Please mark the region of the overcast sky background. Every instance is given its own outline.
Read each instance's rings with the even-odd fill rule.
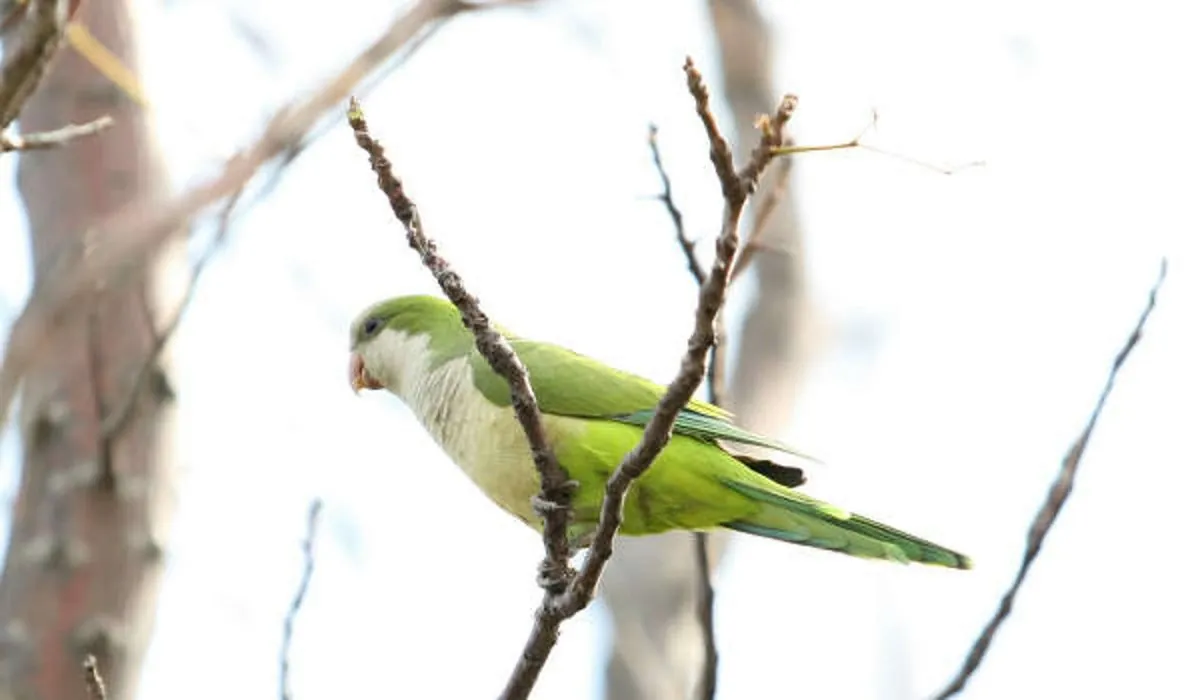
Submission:
[[[1085,419],[1166,255],[1172,265],[1159,304],[1093,438],[1072,498],[968,697],[1196,696],[1200,575],[1188,556],[1198,475],[1200,269],[1197,201],[1200,110],[1189,66],[1200,65],[1192,24],[1174,3],[1106,4],[860,0],[835,4],[764,1],[775,34],[778,88],[801,96],[795,132],[803,143],[841,142],[880,112],[874,144],[937,164],[987,163],[950,177],[865,151],[809,156],[792,182],[800,198],[823,346],[786,439],[830,464],[812,472],[810,492],[973,555],[978,569],[967,573],[870,563],[739,535],[717,579],[722,697],[925,698],[949,680],[1016,568],[1030,520]],[[296,630],[293,664],[296,700],[364,695],[494,697],[518,656],[540,594],[533,581],[541,540],[488,502],[436,449],[400,402],[382,392],[356,399],[346,386],[347,324],[362,307],[385,296],[436,290],[395,224],[348,129],[339,125],[314,144],[263,202],[239,218],[229,245],[211,265],[176,343],[184,479],[156,636],[146,664],[141,698],[261,698],[276,695],[281,621],[299,576],[305,512],[314,496],[325,499],[316,574]],[[530,337],[552,340],[664,382],[673,375],[690,325],[695,290],[676,248],[644,139],[654,121],[688,226],[707,255],[720,219],[719,193],[680,67],[692,53],[716,87],[720,81],[704,3],[567,0],[456,19],[365,99],[366,113],[420,207],[428,229],[496,319]],[[403,9],[386,0],[210,2],[142,2],[145,79],[177,188],[199,181],[257,133],[274,107],[333,72]],[[536,694],[542,698],[599,696],[605,616],[598,604],[567,625]],[[29,291],[28,248],[10,158],[0,159],[0,313],[9,321]],[[10,429],[0,463],[4,503],[15,494],[20,453]],[[751,297],[749,285],[734,291],[733,314]]]

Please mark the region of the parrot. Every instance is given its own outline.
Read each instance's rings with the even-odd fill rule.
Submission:
[[[804,458],[803,454],[783,443],[738,427],[730,412],[693,398],[678,416],[667,445],[627,493],[619,534],[629,536],[651,535],[672,530],[704,531],[722,528],[867,559],[970,569],[971,559],[955,551],[808,496],[794,488],[806,482],[803,469],[738,453],[731,445],[746,445]],[[349,380],[354,392],[385,389],[403,401],[435,442],[493,503],[540,533],[543,525],[533,506],[541,485],[526,435],[515,416],[508,381],[495,372],[476,347],[475,338],[452,303],[439,297],[412,294],[381,301],[366,308],[351,322]],[[496,326],[525,366],[552,453],[573,482],[569,542],[573,552],[587,545],[597,525],[607,478],[638,441],[666,388],[555,344],[526,339]]]

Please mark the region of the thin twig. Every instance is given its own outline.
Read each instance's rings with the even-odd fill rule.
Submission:
[[[97,242],[82,256],[66,256],[39,280],[24,311],[11,327],[5,357],[0,369],[0,426],[5,425],[19,384],[34,360],[47,335],[73,313],[86,306],[78,302],[99,285],[111,287],[126,279],[131,271],[143,268],[150,256],[200,210],[237,192],[268,162],[290,153],[322,116],[341,103],[355,86],[422,32],[430,24],[462,12],[519,4],[522,0],[500,0],[472,5],[461,0],[420,0],[383,30],[379,37],[331,77],[318,84],[305,98],[279,109],[257,140],[230,158],[223,169],[207,181],[162,206],[146,207],[143,202],[127,206],[88,232],[89,240]],[[4,81],[4,94],[0,94],[0,111],[5,107],[8,82]],[[40,0],[38,7],[45,7],[51,0]],[[4,63],[6,73],[12,58]]]
[[[592,599],[604,567],[613,552],[613,540],[620,526],[625,497],[634,480],[644,473],[669,440],[674,421],[704,377],[707,356],[714,339],[713,323],[724,301],[730,262],[738,246],[738,224],[745,204],[773,156],[770,150],[781,143],[780,132],[795,108],[795,97],[785,97],[775,115],[761,121],[762,140],[741,172],[736,169],[729,144],[721,134],[711,110],[709,92],[699,71],[689,56],[684,67],[697,112],[709,136],[712,162],[719,178],[726,205],[712,269],[701,287],[693,331],[676,377],[667,387],[637,446],[624,458],[608,479],[593,540],[580,570],[563,594],[544,600],[536,615],[534,627],[518,662],[501,697],[519,700],[528,697],[555,642],[561,622],[586,607]]]
[[[84,659],[82,666],[84,673],[84,678],[87,689],[88,695],[91,700],[107,700],[107,691],[105,683],[98,667],[98,663],[96,657],[89,653]]]
[[[68,17],[68,0],[32,0],[32,9],[26,12],[19,26],[23,29],[19,35],[5,41],[4,61],[0,68],[0,132],[4,131],[17,117],[42,78],[51,59],[61,43]]]
[[[695,251],[696,241],[688,236],[683,221],[682,213],[675,202],[670,178],[666,170],[657,141],[657,128],[653,123],[650,127],[649,141],[652,157],[663,187],[663,191],[658,198],[664,205],[674,225],[676,240],[684,255],[690,274],[698,286],[702,286],[709,275],[703,268]],[[710,394],[722,395],[724,380],[723,363],[709,361],[707,381],[710,387]],[[725,336],[723,314],[719,313],[715,325],[714,353],[725,344]],[[737,277],[737,268],[736,263],[730,277],[730,284]],[[783,165],[788,166],[789,161],[785,160]]]
[[[719,657],[716,645],[714,618],[715,593],[712,584],[707,532],[693,532],[692,539],[697,566],[697,595],[696,612],[704,647],[704,661],[698,698],[708,700],[715,696],[716,682]],[[664,190],[659,198],[663,203],[674,225],[676,240],[684,256],[693,279],[698,287],[702,287],[708,275],[701,267],[695,251],[696,242],[687,236],[682,215],[674,200],[671,182],[658,146],[656,125],[650,125],[649,141],[652,157]],[[722,318],[724,313],[719,313],[714,323],[714,342],[711,348],[708,366],[708,398],[710,403],[720,406],[723,399],[724,333]],[[738,269],[735,264],[730,276],[731,285]],[[745,246],[737,259],[745,258]],[[782,163],[787,166],[791,160],[786,160]]]
[[[112,126],[114,122],[110,116],[105,115],[89,122],[82,124],[72,124],[53,130],[22,135],[8,136],[0,133],[0,152],[42,150],[56,148],[80,138],[93,135]]]
[[[1030,527],[1023,559],[1014,579],[992,616],[973,645],[962,666],[952,681],[936,696],[937,700],[945,700],[959,693],[982,663],[996,634],[1012,610],[1015,599],[1030,569],[1041,550],[1043,543],[1071,493],[1082,457],[1119,372],[1130,354],[1141,338],[1144,327],[1155,307],[1157,295],[1164,281],[1168,269],[1165,258],[1161,263],[1159,275],[1151,290],[1146,304],[1135,326],[1113,361],[1104,386],[1085,426],[1063,459],[1059,473]]]
[[[964,170],[985,166],[987,161],[979,160],[948,166],[941,165],[921,160],[904,154],[883,149],[879,147],[867,144],[859,144],[861,149],[898,160],[945,175],[954,175]]]
[[[302,542],[303,562],[303,570],[295,593],[284,619],[283,632],[279,660],[280,675],[279,680],[280,700],[291,700],[292,695],[290,680],[290,656],[295,623],[305,600],[315,567],[315,543],[322,505],[321,499],[314,499],[308,509],[305,534]]]
[[[846,141],[832,144],[808,145],[799,145],[792,143],[786,143],[775,149],[775,155],[793,155],[806,153],[823,152],[860,148],[865,148],[863,140],[866,135],[877,128],[878,122],[878,112],[873,110],[871,120],[859,132],[855,137]]]
[[[712,584],[708,534],[704,532],[692,532],[693,545],[698,569],[697,574],[697,597],[696,612],[701,629],[704,648],[704,658],[697,697],[703,700],[715,699],[719,664],[719,652],[716,644],[715,627],[715,592]]]
[[[234,210],[244,190],[238,190],[227,201],[218,218],[217,231],[205,249],[193,264],[183,295],[171,316],[162,329],[156,332],[150,349],[117,407],[108,413],[103,420],[100,432],[103,439],[110,442],[127,426],[137,400],[152,376],[158,359],[178,328],[195,295],[203,272],[227,240]],[[151,313],[150,326],[155,325]]]
[[[569,563],[568,527],[570,520],[570,497],[575,485],[558,463],[550,446],[526,369],[507,340],[493,328],[478,302],[466,289],[462,279],[437,251],[436,244],[425,235],[417,208],[404,190],[380,144],[372,138],[359,102],[351,97],[348,119],[357,142],[368,154],[380,188],[387,197],[395,215],[405,228],[409,245],[417,252],[447,297],[458,309],[465,325],[474,335],[477,347],[494,371],[508,381],[514,410],[530,444],[534,462],[541,479],[541,490],[535,501],[535,509],[544,520],[543,537],[546,555],[541,567],[540,581],[548,595],[561,593],[572,576]]]
[[[795,108],[795,97],[785,97],[774,117],[762,121],[762,141],[752,154],[750,162],[739,172],[734,165],[731,149],[717,127],[711,109],[708,90],[699,71],[689,57],[685,65],[689,89],[696,103],[696,108],[710,138],[712,160],[720,180],[726,206],[720,234],[716,242],[716,256],[710,273],[702,286],[693,331],[676,377],[668,386],[644,432],[641,440],[609,478],[594,541],[571,591],[574,600],[565,601],[581,607],[590,600],[605,563],[611,555],[612,541],[621,522],[624,498],[630,484],[646,470],[669,440],[674,421],[703,379],[708,353],[714,338],[713,321],[724,302],[731,260],[739,245],[738,223],[745,204],[772,157],[771,151],[780,141],[779,134]]]
[[[514,411],[526,435],[542,485],[534,507],[544,520],[543,539],[546,550],[538,581],[545,591],[529,637],[501,698],[527,699],[555,643],[561,623],[584,608],[592,599],[605,564],[611,556],[626,493],[634,480],[644,472],[667,443],[676,417],[703,379],[707,356],[714,339],[713,322],[723,304],[731,260],[738,247],[738,223],[744,206],[781,141],[780,133],[795,108],[795,97],[785,97],[774,117],[761,120],[762,140],[741,172],[733,164],[731,149],[718,130],[709,103],[709,92],[690,57],[685,64],[689,88],[710,138],[712,158],[725,195],[726,207],[712,270],[702,285],[695,323],[678,375],[666,390],[638,445],[625,457],[608,480],[593,540],[579,573],[569,569],[567,527],[570,521],[570,496],[575,486],[551,452],[526,370],[504,337],[494,330],[474,297],[425,235],[417,209],[395,175],[381,145],[371,137],[360,105],[352,97],[347,117],[358,144],[367,152],[381,190],[387,197],[395,215],[405,228],[409,245],[416,250],[475,337],[477,347],[490,366],[509,383]]]
[[[768,194],[757,203],[750,232],[733,264],[731,275],[731,285],[748,269],[756,254],[766,247],[762,239],[767,223],[778,204],[784,197],[787,191],[794,163],[793,159],[784,158],[776,169],[776,176],[774,185]]]
[[[707,275],[702,266],[695,251],[696,241],[688,237],[683,220],[683,215],[674,200],[671,180],[664,165],[658,143],[658,127],[652,123],[649,127],[648,141],[654,164],[658,173],[663,190],[659,198],[668,212],[674,226],[676,240],[684,254],[689,271],[691,275],[698,285],[702,285]]]
[[[848,141],[832,144],[806,145],[785,145],[775,149],[775,156],[795,155],[853,149],[860,149],[899,160],[946,175],[953,175],[963,170],[986,165],[985,161],[973,161],[952,166],[942,166],[925,161],[903,154],[891,151],[863,142],[863,138],[870,132],[876,128],[878,123],[878,113],[873,111],[871,122],[860,131],[858,135]]]
[[[27,0],[0,0],[0,8],[3,12],[0,15],[0,41],[2,41],[5,35],[23,19],[28,8],[28,4]]]

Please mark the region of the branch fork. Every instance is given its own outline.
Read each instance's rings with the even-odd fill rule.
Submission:
[[[501,697],[518,700],[528,697],[557,640],[560,624],[586,607],[592,600],[620,525],[624,499],[633,482],[646,471],[669,441],[674,421],[705,377],[707,358],[716,338],[714,323],[724,303],[733,260],[739,248],[738,228],[743,209],[782,142],[782,130],[796,108],[796,97],[786,95],[773,115],[760,120],[761,139],[745,166],[737,170],[729,143],[721,134],[711,109],[709,91],[701,74],[689,56],[684,66],[688,87],[710,142],[710,156],[724,195],[725,207],[713,265],[701,285],[694,327],[675,379],[669,384],[639,443],[622,461],[609,478],[593,540],[578,572],[572,571],[569,562],[570,496],[575,487],[551,451],[527,372],[507,341],[494,329],[475,298],[425,234],[416,207],[393,172],[380,144],[371,137],[360,104],[352,97],[347,117],[359,146],[366,151],[380,187],[406,232],[408,243],[415,250],[474,335],[477,349],[509,384],[514,412],[525,432],[542,484],[534,505],[544,521],[543,537],[546,552],[537,577],[545,592],[528,639]]]

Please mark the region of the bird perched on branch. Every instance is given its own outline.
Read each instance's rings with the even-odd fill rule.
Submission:
[[[648,470],[631,486],[624,508],[621,535],[646,535],[675,529],[700,530],[719,527],[866,558],[970,569],[970,558],[949,549],[804,495],[792,488],[805,482],[802,469],[733,453],[726,445],[753,445],[803,457],[789,446],[737,427],[727,411],[693,399],[679,415],[670,440]],[[453,304],[431,296],[406,296],[376,303],[361,313],[351,325],[350,381],[353,389],[386,389],[403,400],[451,459],[499,506],[540,532],[542,524],[532,505],[541,487],[527,438],[512,409],[508,382],[490,368]],[[578,485],[572,496],[571,545],[576,548],[586,544],[597,523],[607,478],[637,443],[665,388],[555,345],[505,335],[527,369],[551,448],[563,469]]]

